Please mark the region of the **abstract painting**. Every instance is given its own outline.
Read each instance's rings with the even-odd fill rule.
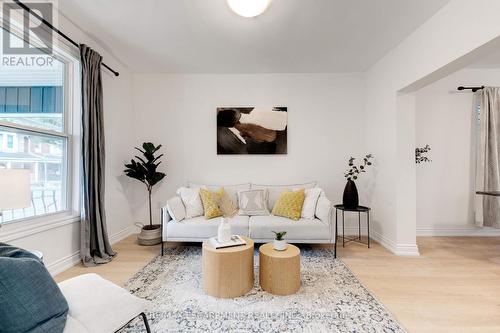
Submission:
[[[287,154],[287,107],[219,107],[217,110],[217,155],[234,154]]]

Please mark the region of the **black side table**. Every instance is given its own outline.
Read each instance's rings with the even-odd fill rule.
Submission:
[[[342,213],[342,246],[344,247],[346,242],[354,242],[367,245],[370,249],[370,229],[369,225],[370,221],[370,217],[369,216],[371,208],[363,206],[359,206],[355,208],[347,208],[340,204],[334,206],[336,210],[335,215],[336,238],[335,241],[337,241],[338,235],[337,229],[338,227],[338,213],[339,209]],[[345,237],[345,229],[344,212],[358,212],[358,237],[348,238]],[[366,244],[361,242],[361,213],[366,213],[367,229],[367,237],[368,239]]]

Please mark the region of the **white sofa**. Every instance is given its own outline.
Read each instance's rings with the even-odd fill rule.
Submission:
[[[297,221],[272,215],[260,216],[251,216],[237,215],[229,220],[232,229],[232,233],[249,237],[257,243],[264,243],[274,240],[272,231],[287,231],[286,240],[290,243],[318,243],[331,244],[335,243],[335,228],[332,216],[333,208],[331,203],[322,191],[317,203],[314,219],[301,219]],[[202,242],[208,238],[216,236],[220,218],[215,218],[208,220],[203,216],[183,220],[179,222],[174,221],[169,214],[168,207],[164,206],[162,210],[162,255],[164,242]],[[237,192],[252,189],[260,189],[264,188],[268,190],[268,207],[270,211],[282,191],[286,189],[308,188],[315,187],[315,183],[284,185],[261,185],[248,183],[236,185],[207,185],[189,184],[188,187],[203,187],[213,190],[223,187],[237,205]]]

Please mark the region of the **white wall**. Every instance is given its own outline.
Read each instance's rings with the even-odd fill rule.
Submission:
[[[334,202],[340,202],[345,182],[343,175],[349,155],[358,156],[365,153],[363,145],[364,91],[363,74],[324,74],[200,75],[134,75],[134,92],[135,128],[138,133],[137,144],[148,140],[163,145],[166,155],[163,167],[167,173],[166,180],[160,185],[154,197],[155,218],[159,215],[158,208],[175,193],[175,189],[191,181],[212,184],[233,184],[245,182],[266,183],[294,183],[316,180]],[[269,156],[244,155],[234,156],[218,156],[216,150],[216,109],[220,106],[288,106],[288,154]],[[147,215],[145,208],[146,202],[145,190],[137,184],[137,219],[143,221]],[[368,191],[361,189],[361,201],[366,202]]]
[[[433,162],[417,165],[417,233],[421,235],[471,235],[500,234],[497,229],[485,228],[475,228],[474,223],[474,196],[475,188],[474,183],[475,161],[475,127],[473,105],[473,95],[470,91],[460,92],[455,89],[462,85],[471,86],[500,86],[500,69],[464,69],[425,87],[416,92],[416,143],[419,148],[429,144],[432,149],[429,155]]]
[[[407,102],[401,103],[401,99],[413,98],[399,94],[403,89],[407,92],[420,88],[424,85],[446,76],[467,64],[477,55],[492,45],[500,34],[500,21],[495,17],[500,10],[500,2],[493,0],[480,0],[472,2],[465,0],[452,0],[444,7],[372,67],[367,73],[366,89],[367,93],[366,103],[367,115],[365,120],[367,148],[375,154],[377,171],[374,188],[374,200],[373,225],[374,233],[384,245],[397,254],[418,255],[416,240],[416,180],[414,160],[411,153],[415,147],[415,136],[414,107],[409,107]],[[409,114],[400,115],[401,111]]]
[[[161,204],[180,186],[188,181],[233,183],[246,181],[279,183],[317,180],[334,202],[340,201],[344,183],[343,174],[346,159],[350,154],[360,155],[369,151],[375,155],[375,168],[360,185],[361,201],[373,207],[373,230],[376,238],[397,254],[418,254],[416,243],[416,173],[412,153],[415,147],[415,120],[413,95],[399,95],[400,90],[410,87],[413,91],[462,67],[500,35],[500,21],[496,17],[500,9],[500,2],[496,0],[451,0],[447,5],[371,68],[366,74],[366,82],[361,74],[285,75],[136,75],[132,81],[126,69],[80,30],[62,18],[61,29],[74,38],[97,48],[104,56],[104,61],[121,72],[119,79],[104,74],[105,112],[107,143],[107,202],[109,232],[116,239],[130,231],[134,220],[145,221],[147,214],[144,188],[122,176],[122,163],[133,155],[132,146],[146,140],[165,144],[167,177],[154,196],[155,218]],[[215,107],[226,105],[283,105],[289,107],[289,153],[285,156],[216,156]],[[78,248],[78,223],[72,223],[16,240],[15,244],[44,251],[48,265],[58,269],[75,258]]]
[[[107,223],[110,239],[114,242],[134,232],[132,213],[129,203],[128,187],[131,181],[122,175],[123,167],[123,161],[127,159],[130,152],[130,147],[133,143],[133,134],[131,86],[131,75],[129,71],[92,39],[81,30],[63,17],[59,17],[60,29],[75,40],[88,45],[94,48],[103,55],[104,62],[121,73],[119,77],[113,76],[103,68],[104,115],[106,142],[106,195]],[[5,241],[17,246],[29,249],[37,249],[43,252],[45,263],[51,273],[55,274],[67,268],[79,260],[79,235],[80,223],[76,220],[58,222],[51,225],[50,229],[44,228],[33,229],[16,232],[17,228],[24,228],[19,224],[11,224],[0,228],[0,241]]]

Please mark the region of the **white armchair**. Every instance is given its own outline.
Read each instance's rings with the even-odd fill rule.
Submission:
[[[149,302],[130,294],[128,291],[95,274],[85,274],[62,282],[58,284],[69,305],[69,310],[64,333],[110,333],[115,332],[124,327],[134,319],[140,315],[144,322],[146,332],[151,333],[148,321],[144,312]]]

